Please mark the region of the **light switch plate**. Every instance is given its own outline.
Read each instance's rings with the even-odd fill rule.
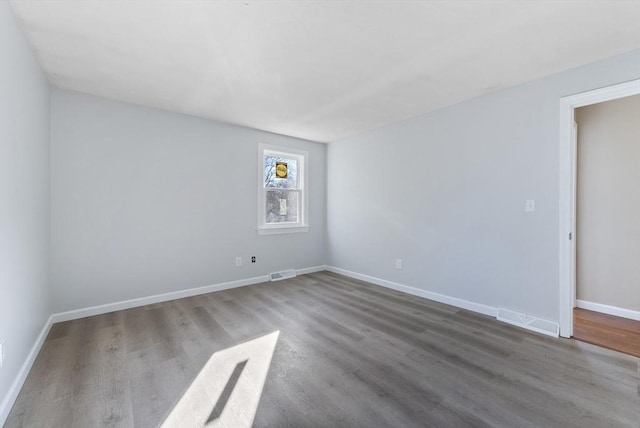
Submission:
[[[528,212],[535,212],[536,207],[535,202],[535,200],[526,200],[525,207],[525,211]]]

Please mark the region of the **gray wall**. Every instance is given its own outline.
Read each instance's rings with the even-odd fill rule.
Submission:
[[[316,266],[326,264],[325,181],[326,145],[296,139],[55,89],[52,95],[52,276],[55,312],[70,310],[263,275],[276,270]],[[309,152],[310,232],[284,235],[259,236],[256,231],[258,143],[295,147]],[[240,269],[234,266],[235,256],[242,256],[244,263]],[[254,266],[248,258],[258,256]]]
[[[51,312],[51,300],[49,286],[49,95],[48,83],[21,31],[9,3],[0,0],[0,338],[6,346],[4,367],[0,371],[0,402],[4,401],[11,385]],[[5,408],[0,408],[0,425],[3,419]]]
[[[559,97],[625,81],[640,78],[640,50],[626,54],[462,103],[410,120],[331,143],[328,152],[328,231],[330,262],[334,266],[425,290],[495,307],[504,307],[555,321],[559,319],[558,205]],[[533,214],[525,212],[526,199],[536,199],[537,209]],[[404,259],[403,270],[395,269],[395,258]]]
[[[616,100],[576,109],[576,120],[578,124],[578,169],[577,226],[577,299],[640,311],[640,95]]]

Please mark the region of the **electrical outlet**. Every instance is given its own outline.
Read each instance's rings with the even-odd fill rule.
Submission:
[[[238,267],[242,266],[242,258],[240,257],[236,257],[235,260],[235,266]]]
[[[402,269],[402,259],[396,259],[396,269]]]
[[[535,200],[526,200],[525,205],[525,211],[528,212],[535,212],[536,207]]]
[[[1,340],[0,343],[0,370],[3,366],[5,354],[5,346],[3,342]]]
[[[254,263],[256,263],[256,256],[252,256],[251,258],[251,262]]]

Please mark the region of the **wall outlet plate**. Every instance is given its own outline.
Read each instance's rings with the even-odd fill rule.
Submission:
[[[0,341],[0,369],[3,367],[5,354],[5,347],[4,343]]]
[[[528,212],[535,212],[536,207],[535,200],[526,200],[525,205],[525,211]]]
[[[396,268],[398,269],[402,269],[402,259],[396,259]]]
[[[235,260],[235,266],[238,267],[242,266],[242,258],[240,257],[236,257]]]

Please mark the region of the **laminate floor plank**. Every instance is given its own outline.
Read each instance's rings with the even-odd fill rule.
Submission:
[[[489,341],[481,337],[485,334],[480,331],[473,331],[469,329],[460,329],[446,319],[436,320],[432,321],[427,318],[404,313],[398,310],[395,310],[380,303],[372,302],[367,299],[358,299],[358,303],[353,303],[340,294],[333,295],[325,289],[321,289],[319,293],[345,305],[360,309],[365,313],[386,314],[385,318],[400,327],[418,333],[424,332],[425,330],[449,337],[457,337],[461,340],[472,343],[478,348],[482,348],[487,352],[501,356],[507,356],[511,351],[511,344],[505,343],[504,346],[497,346],[496,341]],[[409,322],[415,325],[408,324]]]
[[[478,379],[465,373],[461,373],[453,379],[449,374],[450,370],[448,364],[437,355],[418,350],[414,350],[406,355],[407,359],[411,361],[416,367],[436,367],[440,370],[422,370],[422,376],[435,388],[443,391],[444,399],[434,410],[432,417],[434,426],[442,427],[447,426],[460,426],[525,427],[536,427],[541,426],[533,420],[527,418],[529,411],[522,413],[518,412],[518,408],[506,400],[502,394],[494,396],[490,388]],[[442,419],[443,415],[451,416],[447,424]],[[480,389],[484,394],[477,394]]]
[[[301,318],[294,319],[285,315],[283,308],[284,302],[278,303],[265,295],[257,300],[264,303],[266,299],[270,301],[271,305],[258,307],[256,311],[265,324],[280,331],[283,338],[276,347],[276,355],[282,355],[284,358],[275,358],[274,370],[269,373],[271,382],[267,382],[267,388],[272,387],[274,393],[296,404],[287,411],[289,419],[298,420],[308,418],[307,422],[301,426],[319,426],[323,424],[323,413],[327,411],[331,419],[324,422],[336,426],[365,426],[353,420],[360,414],[351,414],[341,407],[350,401],[341,400],[345,397],[338,391],[347,391],[356,395],[349,398],[354,401],[366,391],[358,391],[358,387],[346,388],[347,380],[336,366],[330,365],[321,356],[324,350],[321,343],[300,327]],[[270,419],[272,426],[281,426],[282,421],[278,419]],[[265,406],[261,403],[258,414],[258,421]],[[284,359],[288,362],[283,366],[279,361]],[[289,385],[295,385],[292,392]],[[315,376],[308,375],[314,372]]]
[[[248,286],[80,319],[53,325],[6,422],[6,427],[238,427],[252,425],[256,427],[580,427],[638,427],[640,422],[640,358],[570,339],[553,339],[496,321],[492,318],[327,272],[321,272],[281,281]]]
[[[396,424],[400,426],[419,426],[420,418],[407,418],[407,411],[414,412],[403,401],[400,405],[408,408],[399,414],[395,405],[386,400],[373,407],[375,400],[381,396],[387,388],[382,388],[380,384],[386,381],[370,377],[376,375],[380,376],[381,372],[378,367],[367,367],[365,355],[360,354],[356,355],[339,354],[340,349],[335,341],[345,337],[329,329],[325,331],[335,334],[330,338],[322,338],[315,323],[308,323],[309,314],[295,311],[290,306],[290,302],[283,302],[266,310],[283,317],[277,324],[292,332],[287,335],[296,338],[295,342],[304,346],[288,350],[298,358],[307,362],[309,371],[320,375],[317,379],[321,384],[317,391],[331,391],[332,405],[326,404],[319,409],[314,407],[314,411],[334,413],[333,407],[341,413],[349,417],[336,426],[390,426]],[[349,411],[353,406],[366,411],[354,412]],[[371,369],[371,375],[366,374],[367,369]],[[310,426],[324,426],[323,422],[319,424]]]
[[[329,272],[321,273],[328,276],[331,284],[341,284],[344,289],[355,289],[357,293],[362,293],[369,296],[387,306],[396,304],[404,310],[411,308],[413,314],[423,316],[428,319],[434,319],[438,321],[448,321],[454,324],[462,324],[488,332],[497,332],[501,338],[510,338],[516,341],[521,341],[524,336],[524,332],[518,329],[514,329],[502,323],[487,323],[486,320],[493,320],[493,318],[470,311],[461,311],[457,308],[437,302],[425,299],[416,302],[409,296],[400,292],[377,287],[372,288],[367,282],[351,280]]]

